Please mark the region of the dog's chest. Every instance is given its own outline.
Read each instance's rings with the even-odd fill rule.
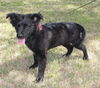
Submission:
[[[27,39],[25,43],[26,45],[30,50],[35,51],[36,39],[30,38],[28,40]]]

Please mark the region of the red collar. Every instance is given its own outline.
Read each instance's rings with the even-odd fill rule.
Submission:
[[[39,31],[43,30],[42,25],[40,24],[38,24],[38,29]]]

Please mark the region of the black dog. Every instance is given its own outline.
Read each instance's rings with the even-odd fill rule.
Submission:
[[[68,52],[64,55],[69,56],[72,52],[74,47],[83,51],[84,56],[83,57],[84,60],[87,60],[88,58],[87,51],[85,45],[83,45],[83,42],[85,38],[86,34],[86,33],[83,27],[80,25],[76,23],[69,23],[65,22],[55,23],[47,23],[43,25],[40,25],[40,20],[44,18],[43,17],[40,13],[30,14],[25,14],[9,13],[7,16],[7,18],[11,18],[10,19],[11,24],[15,27],[17,34],[17,38],[18,38],[20,43],[25,43],[28,47],[30,49],[34,52],[34,64],[29,68],[33,68],[38,67],[38,74],[36,80],[37,82],[43,79],[44,75],[44,72],[46,67],[46,63],[47,57],[46,58],[47,53],[47,49],[48,50],[57,46],[62,45],[68,49]]]

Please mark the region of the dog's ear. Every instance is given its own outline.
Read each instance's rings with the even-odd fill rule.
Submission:
[[[43,18],[42,14],[38,13],[34,13],[36,14],[32,14],[31,19],[35,22],[40,22],[41,18],[42,20]]]
[[[19,18],[20,14],[14,13],[10,13],[8,14],[7,14],[6,18],[9,18],[12,25],[15,27],[18,22],[19,22],[19,20],[20,16]]]

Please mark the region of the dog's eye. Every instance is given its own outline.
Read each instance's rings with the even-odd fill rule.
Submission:
[[[28,24],[24,24],[24,27],[28,26],[26,25]]]
[[[20,24],[18,24],[17,27],[20,27]]]

